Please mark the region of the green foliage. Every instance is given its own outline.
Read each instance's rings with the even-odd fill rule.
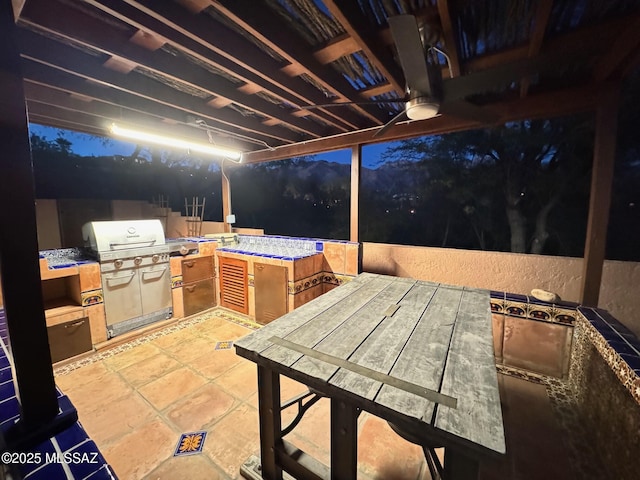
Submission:
[[[586,220],[589,174],[593,148],[590,118],[577,117],[552,120],[540,120],[512,123],[501,127],[405,140],[388,149],[386,166],[392,179],[384,191],[364,192],[367,204],[375,206],[363,216],[366,240],[409,244],[571,255],[581,256]],[[404,222],[408,211],[410,215],[409,227],[401,231],[397,226],[398,221]],[[399,197],[413,199],[410,206],[397,201]]]

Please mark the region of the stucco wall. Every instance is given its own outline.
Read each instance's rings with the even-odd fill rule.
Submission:
[[[536,287],[557,293],[564,300],[579,302],[581,286],[583,262],[581,258],[558,257],[524,254],[406,246],[371,243],[363,243],[363,271],[394,275],[457,285],[464,285],[513,293],[528,294]],[[640,287],[640,262],[605,261],[599,307],[606,309],[640,337],[640,297],[637,293]]]

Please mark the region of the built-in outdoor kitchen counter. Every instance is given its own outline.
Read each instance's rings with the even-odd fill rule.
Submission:
[[[359,269],[359,243],[345,241],[277,236],[242,235],[237,235],[237,241],[222,240],[216,250],[216,266],[218,274],[220,306],[234,310],[254,318],[258,323],[265,324],[302,305],[356,276]]]
[[[346,241],[258,235],[225,234],[204,237],[167,239],[167,243],[186,243],[198,245],[189,253],[174,251],[169,259],[171,278],[172,320],[179,319],[219,306],[244,314],[260,323],[266,323],[300,306],[356,276],[359,268],[359,244]],[[40,264],[43,297],[53,359],[54,363],[113,343],[114,339],[108,339],[105,311],[105,295],[101,277],[100,264],[90,250],[83,247],[40,251]]]
[[[553,303],[542,301],[527,295],[491,291],[491,305],[493,317],[494,351],[498,371],[540,383],[563,383],[567,387],[553,396],[553,402],[558,404],[565,427],[580,430],[578,438],[588,438],[591,453],[599,458],[603,472],[600,478],[635,479],[640,468],[640,370],[640,339],[606,310],[581,306],[577,303],[560,301]]]
[[[91,350],[94,345],[107,340],[99,264],[82,248],[66,248],[68,249],[46,250],[40,252],[40,266],[45,314],[50,340],[52,358],[54,362]]]

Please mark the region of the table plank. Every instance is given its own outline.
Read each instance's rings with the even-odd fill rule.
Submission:
[[[234,345],[242,350],[259,353],[273,345],[267,340],[273,336],[283,337],[306,324],[327,310],[334,308],[336,303],[362,289],[368,286],[372,282],[381,276],[367,273],[363,273],[351,281],[326,293],[310,302],[281,317],[275,321],[235,341]]]
[[[440,391],[440,386],[445,364],[446,357],[462,294],[462,288],[441,285],[435,293],[420,321],[412,333],[391,371],[391,375],[435,391]],[[407,416],[418,419],[430,424],[435,404],[425,399],[384,384],[374,399],[375,402]]]
[[[306,323],[303,328],[296,329],[284,336],[275,335],[302,346],[313,348],[337,328],[369,303],[373,301],[392,284],[412,283],[413,280],[401,278],[377,276],[367,283],[366,288],[361,288],[339,301],[332,307],[315,316],[311,321]],[[261,352],[262,356],[285,366],[292,366],[303,355],[298,352],[280,346],[274,345]]]
[[[395,305],[402,300],[414,285],[415,281],[402,280],[392,282],[374,298],[347,319],[314,346],[314,350],[345,360],[349,359],[351,355],[361,344],[379,325],[386,317],[385,313],[391,305]],[[319,379],[327,380],[337,371],[338,367],[304,355],[292,365],[293,369]]]
[[[393,316],[386,317],[375,330],[356,350],[351,357],[350,360],[368,368],[384,373],[389,374],[399,355],[424,312],[425,312],[438,286],[438,285],[418,281],[398,304],[399,308]],[[329,383],[372,401],[382,384],[375,380],[341,368],[331,379]]]
[[[458,399],[457,409],[451,409],[438,406],[435,419],[435,427],[500,453],[505,453],[505,442],[500,400],[493,352],[492,323],[489,308],[489,292],[484,290],[466,289],[463,294],[444,373],[441,393],[452,396]]]

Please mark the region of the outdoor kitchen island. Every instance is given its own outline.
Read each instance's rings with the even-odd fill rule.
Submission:
[[[173,252],[169,258],[171,309],[170,318],[163,318],[145,326],[152,328],[220,306],[242,314],[261,323],[267,323],[281,314],[287,313],[356,276],[358,272],[359,247],[357,243],[335,240],[309,239],[275,236],[233,234],[233,244],[219,238],[190,238],[166,239]],[[45,311],[53,363],[111,345],[140,331],[135,329],[128,333],[110,338],[106,318],[105,294],[100,262],[84,247],[40,251],[40,265]],[[240,289],[245,292],[245,311],[225,301],[229,298],[223,281],[229,261],[245,265],[245,273],[239,280]],[[307,250],[304,255],[288,256],[264,252],[273,246],[292,249],[304,245]],[[270,305],[261,303],[263,298],[280,298],[282,311],[270,309]],[[190,245],[190,249],[181,253],[177,245]],[[274,283],[274,271],[279,281]]]

